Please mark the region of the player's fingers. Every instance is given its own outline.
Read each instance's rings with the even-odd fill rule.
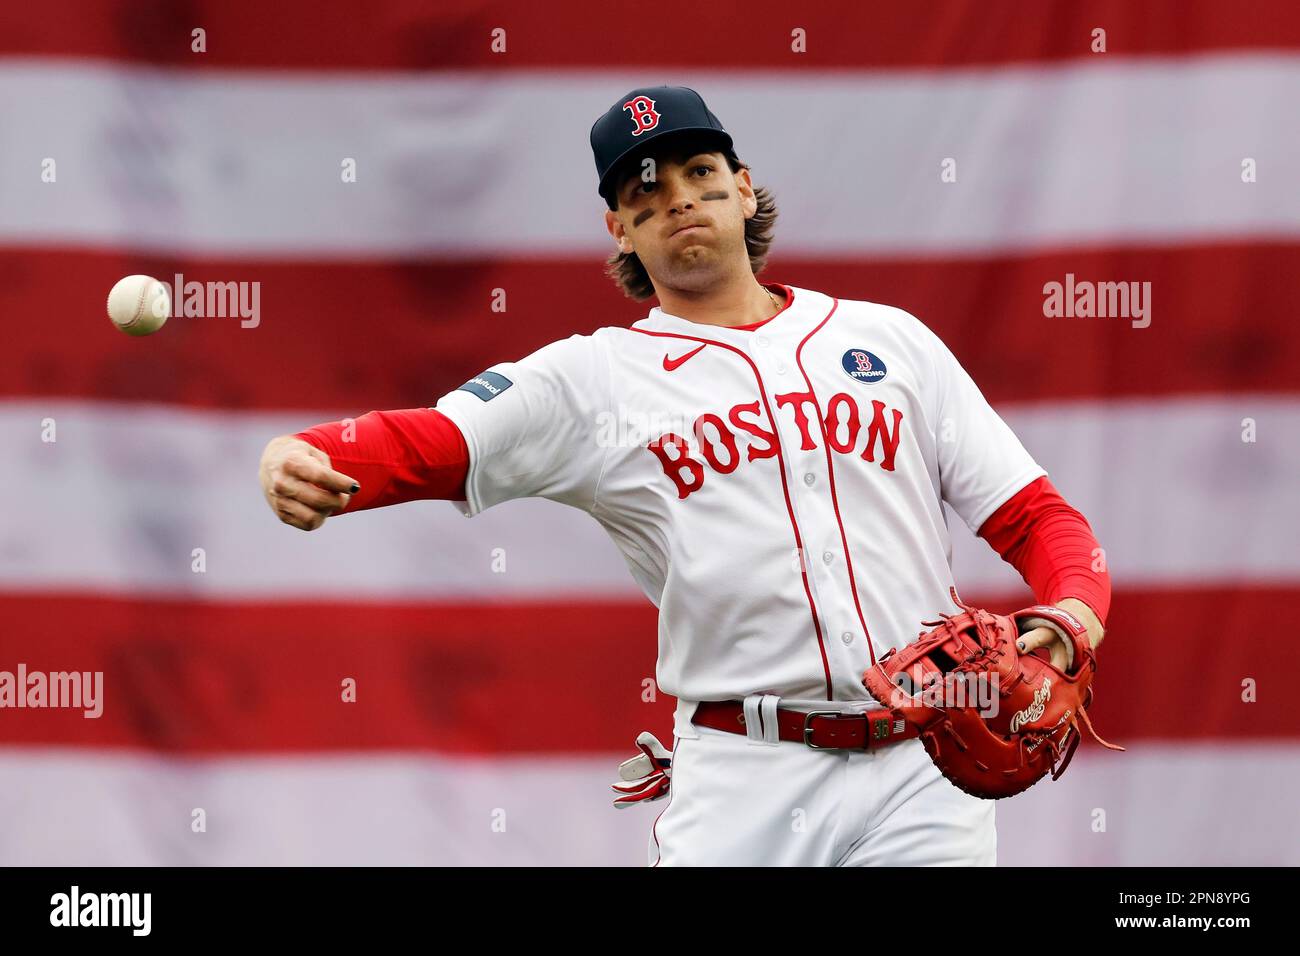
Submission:
[[[331,476],[336,476],[340,485],[347,485],[341,490],[349,495],[353,494],[360,490],[357,482],[349,476],[334,469],[329,455],[323,450],[309,444],[305,449],[306,453],[325,467]]]
[[[1022,653],[1031,653],[1041,647],[1048,647],[1051,665],[1064,670],[1069,661],[1069,653],[1060,636],[1053,630],[1044,626],[1025,632],[1018,641],[1018,646]]]
[[[279,474],[272,483],[272,491],[277,499],[290,499],[302,504],[313,510],[328,514],[345,508],[351,496],[328,491],[307,482],[296,479],[285,474]]]
[[[285,460],[283,470],[288,474],[331,492],[352,494],[359,490],[359,486],[354,479],[331,468],[328,464],[308,455],[293,455]]]
[[[1058,639],[1056,632],[1049,628],[1043,627],[1037,627],[1023,633],[1017,641],[1017,645],[1022,654],[1032,653],[1036,649],[1045,646]]]
[[[275,506],[277,514],[283,522],[301,530],[311,531],[320,527],[327,516],[291,499],[277,499]]]

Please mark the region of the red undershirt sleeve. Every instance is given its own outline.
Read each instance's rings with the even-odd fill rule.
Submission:
[[[1111,600],[1111,584],[1103,553],[1086,519],[1065,501],[1045,475],[1032,482],[998,508],[981,526],[978,532],[1002,558],[1020,573],[1039,602],[1053,605],[1068,597],[1082,601],[1092,609],[1104,626]]]
[[[341,514],[410,501],[428,499],[464,500],[469,461],[468,449],[462,433],[447,416],[432,408],[408,409],[370,412],[357,418],[316,425],[294,435],[329,454],[332,468],[355,479],[361,487]]]

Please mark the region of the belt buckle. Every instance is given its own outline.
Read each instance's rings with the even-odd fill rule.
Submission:
[[[825,717],[838,718],[844,716],[838,711],[811,711],[806,714],[803,724],[803,742],[810,748],[816,750],[843,749],[835,747],[823,747],[812,742],[812,734],[813,730],[811,724],[812,720],[817,717]]]

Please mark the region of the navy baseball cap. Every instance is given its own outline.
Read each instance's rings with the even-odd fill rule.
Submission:
[[[598,191],[610,207],[614,209],[613,192],[617,184],[616,177],[624,161],[643,149],[647,143],[669,134],[692,134],[734,157],[732,139],[696,91],[683,87],[660,86],[635,89],[620,99],[592,125],[590,135],[599,181]]]

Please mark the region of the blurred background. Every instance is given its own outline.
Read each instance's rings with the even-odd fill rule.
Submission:
[[[781,211],[766,280],[905,307],[938,332],[1099,536],[1116,583],[1093,722],[1127,754],[1084,744],[1067,774],[997,807],[1002,864],[1300,864],[1300,701],[1289,617],[1300,589],[1300,187],[1300,9],[1292,2],[1012,2],[621,5],[392,0],[355,4],[83,0],[0,11],[0,420],[0,670],[104,672],[104,713],[0,708],[0,864],[641,864],[657,804],[616,813],[607,786],[642,728],[671,740],[671,699],[653,693],[656,616],[595,521],[543,500],[508,503],[469,521],[440,501],[340,517],[310,536],[280,525],[262,501],[255,468],[270,436],[373,409],[425,406],[483,369],[569,335],[644,317],[601,273],[609,242],[586,134],[595,118],[632,87],[670,82],[700,91]],[[108,288],[131,272],[167,281],[258,283],[258,317],[174,315],[157,335],[128,339],[103,314]],[[1019,577],[953,518],[956,577],[965,599],[1007,611],[1029,598]],[[1045,284],[1150,282],[1149,320],[1047,316]]]

